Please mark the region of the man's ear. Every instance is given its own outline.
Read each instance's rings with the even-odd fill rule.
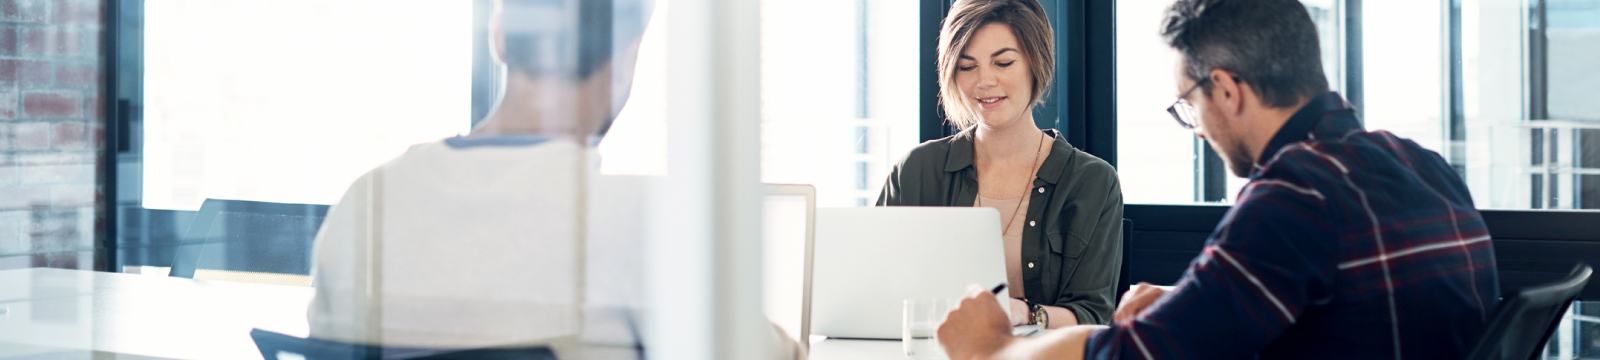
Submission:
[[[1225,70],[1219,69],[1213,69],[1210,74],[1210,81],[1213,85],[1213,101],[1219,108],[1222,112],[1235,116],[1240,116],[1244,111],[1244,85],[1237,81],[1237,77],[1233,74]]]
[[[491,56],[496,63],[501,64],[507,64],[505,57],[505,53],[506,39],[502,24],[502,13],[499,5],[495,7],[488,20],[488,38]]]

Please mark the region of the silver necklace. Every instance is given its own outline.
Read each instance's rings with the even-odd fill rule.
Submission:
[[[1023,202],[1022,199],[1019,199],[1016,206],[1013,211],[1012,216],[1005,223],[1003,227],[1002,234],[1003,235],[1009,232],[1009,227],[1015,222],[1015,218],[1020,210],[1020,206]],[[1034,167],[1030,167],[1029,175],[1037,172],[1038,161],[1039,157],[1042,152],[1043,139],[1041,137],[1040,145],[1036,146],[1036,156],[1033,162]],[[1025,189],[1031,187],[1032,176],[1025,176]],[[982,208],[982,195],[978,196],[977,206]],[[1025,190],[1024,197],[1025,199],[1028,193]]]

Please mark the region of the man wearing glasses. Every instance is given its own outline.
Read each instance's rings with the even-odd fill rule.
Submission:
[[[1124,295],[1110,327],[1076,327],[1029,338],[1011,338],[1004,313],[986,291],[972,291],[937,332],[952,359],[1097,359],[1462,358],[1482,331],[1498,294],[1493,251],[1487,230],[1459,174],[1437,154],[1385,131],[1365,131],[1347,102],[1329,90],[1322,69],[1316,31],[1304,7],[1296,0],[1180,0],[1170,8],[1161,35],[1181,55],[1177,71],[1179,100],[1168,110],[1180,125],[1206,140],[1225,160],[1233,174],[1249,179],[1233,206],[1178,283],[1169,291],[1142,283]]]

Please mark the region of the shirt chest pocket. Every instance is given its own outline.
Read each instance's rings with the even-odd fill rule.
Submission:
[[[1079,241],[1057,231],[1047,231],[1045,235],[1045,239],[1052,254],[1056,256],[1063,257],[1067,259],[1078,259],[1084,252],[1087,246],[1083,241]]]

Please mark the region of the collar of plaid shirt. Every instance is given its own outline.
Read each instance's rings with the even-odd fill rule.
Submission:
[[[1279,130],[1269,142],[1255,162],[1249,175],[1249,179],[1253,180],[1258,178],[1264,169],[1264,165],[1285,146],[1292,143],[1309,139],[1311,131],[1324,119],[1335,116],[1353,116],[1354,110],[1353,106],[1347,102],[1336,92],[1329,92],[1313,97],[1290,118]]]

